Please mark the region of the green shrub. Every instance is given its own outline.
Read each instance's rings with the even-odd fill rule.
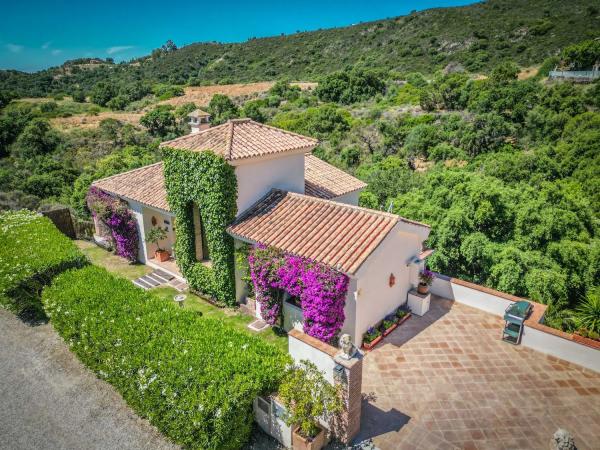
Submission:
[[[188,448],[209,449],[239,449],[248,439],[252,426],[252,401],[258,395],[269,393],[276,389],[288,360],[288,356],[270,344],[214,319],[203,318],[193,311],[182,309],[132,285],[130,281],[119,278],[98,267],[91,266],[80,270],[71,270],[57,277],[52,285],[44,290],[43,303],[54,327],[80,359],[101,378],[111,383],[138,414],[146,418],[172,440]]]
[[[70,268],[83,266],[88,262],[72,241],[58,231],[49,219],[29,211],[23,210],[16,212],[7,212],[0,214],[0,304],[11,310],[24,320],[36,322],[45,318],[39,299],[42,288],[50,282],[54,276]]]

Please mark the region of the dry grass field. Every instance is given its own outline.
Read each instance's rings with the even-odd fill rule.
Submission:
[[[253,97],[268,91],[273,86],[274,82],[256,82],[258,83],[200,86],[198,87],[186,87],[184,95],[159,102],[158,104],[169,104],[177,107],[189,102],[193,102],[199,107],[206,107],[214,94],[224,94],[235,100]],[[51,119],[52,126],[62,130],[68,130],[74,128],[93,128],[98,126],[103,119],[112,118],[135,125],[139,124],[139,120],[146,110],[152,109],[153,105],[140,112],[113,112],[111,111],[101,112],[96,115],[84,114],[79,114],[68,117]],[[297,85],[303,90],[310,90],[316,87],[318,83],[303,82],[291,83]],[[36,102],[51,101],[51,99],[35,99],[22,99],[25,101]]]

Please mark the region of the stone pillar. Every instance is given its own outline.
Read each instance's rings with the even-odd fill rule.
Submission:
[[[355,436],[359,433],[361,424],[362,390],[362,374],[363,364],[362,355],[357,351],[354,357],[347,359],[340,353],[335,356],[334,360],[338,366],[339,371],[336,371],[335,379],[336,383],[343,385],[342,394],[344,405],[344,410],[340,417],[335,431],[336,437],[345,444],[349,444]]]

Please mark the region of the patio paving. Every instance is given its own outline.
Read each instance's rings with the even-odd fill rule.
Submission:
[[[423,317],[414,316],[392,333],[377,347],[365,356],[363,376],[364,399],[361,433],[356,441],[370,442],[379,449],[548,449],[551,437],[560,426],[573,434],[579,449],[600,449],[600,374],[526,348],[505,343],[499,339],[503,323],[502,318],[432,295],[431,310]]]

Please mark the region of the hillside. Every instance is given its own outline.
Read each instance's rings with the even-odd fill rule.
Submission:
[[[171,52],[159,53],[125,64],[72,64],[31,74],[13,71],[0,71],[0,88],[14,91],[21,96],[34,96],[61,91],[70,92],[76,85],[87,90],[100,80],[131,81],[135,79],[176,84],[200,84],[260,81],[286,77],[299,80],[314,80],[323,74],[352,65],[430,73],[452,62],[459,63],[472,72],[487,71],[503,59],[511,59],[523,66],[528,66],[556,53],[568,44],[600,35],[600,12],[596,0],[575,0],[567,2],[559,0],[491,0],[463,7],[432,9],[400,17],[346,27],[251,40],[238,44],[196,43]]]

